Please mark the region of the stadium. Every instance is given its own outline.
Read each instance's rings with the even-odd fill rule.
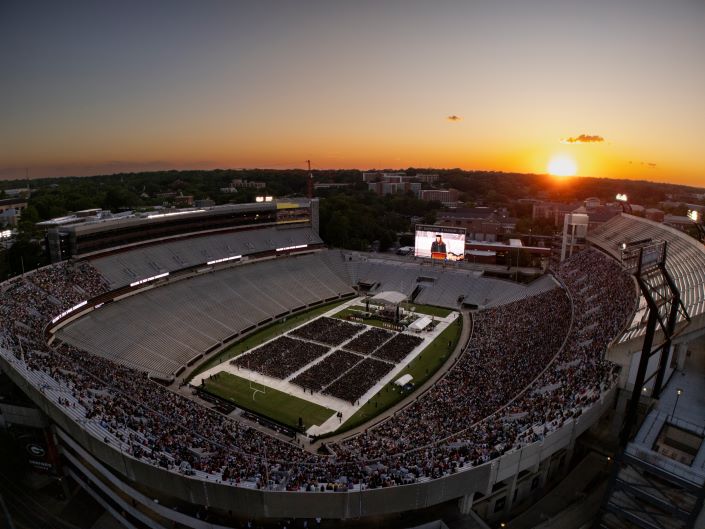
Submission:
[[[626,420],[628,442],[620,466],[648,460],[649,469],[678,477],[680,490],[693,500],[678,513],[692,523],[702,507],[705,478],[705,449],[698,443],[688,464],[664,457],[653,442],[665,428],[676,427],[702,439],[702,427],[668,415],[671,400],[649,398],[697,376],[689,368],[705,333],[705,250],[699,242],[672,228],[625,213],[589,233],[582,247],[528,284],[492,277],[467,263],[327,249],[318,233],[318,201],[296,200],[226,206],[92,222],[57,221],[46,237],[55,263],[0,285],[0,367],[37,409],[3,409],[6,420],[36,427],[37,464],[76,482],[126,527],[236,527],[248,520],[270,525],[286,519],[307,519],[326,526],[441,526],[450,514],[465,518],[468,527],[497,526],[536,502],[584,458],[589,440],[606,424],[618,431]],[[664,249],[659,262],[677,295],[667,329],[658,327],[638,274],[655,265],[644,257],[655,244]],[[618,487],[620,471],[615,464],[610,489],[600,493],[602,527],[615,527],[632,500]],[[642,361],[641,351],[653,341],[660,353]],[[638,273],[624,259],[639,250]],[[696,393],[687,390],[680,407]]]

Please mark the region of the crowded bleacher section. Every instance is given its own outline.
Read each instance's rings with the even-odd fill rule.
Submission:
[[[146,374],[64,343],[50,348],[43,339],[44,327],[53,317],[86,297],[101,294],[107,289],[99,274],[85,263],[46,268],[4,284],[0,306],[0,345],[11,354],[2,353],[23,375],[90,432],[130,456],[164,468],[238,486],[304,491],[343,490],[397,485],[440,477],[493,459],[524,444],[538,441],[595,402],[615,381],[614,366],[604,359],[607,346],[617,336],[634,307],[635,291],[632,281],[613,260],[592,249],[568,258],[555,273],[567,289],[556,288],[474,314],[472,338],[451,369],[425,393],[380,424],[345,441],[329,445],[335,455],[317,455],[224,416],[149,379]],[[414,348],[415,337],[400,333],[367,358],[336,350],[298,377],[301,385],[354,403]],[[305,326],[281,339],[309,358],[303,365],[285,352],[252,353],[239,357],[235,363],[246,362],[282,379],[329,351],[312,341],[338,346],[362,331],[363,327],[328,317],[314,326]],[[325,379],[328,368],[348,371],[346,376],[336,380]],[[269,365],[268,354],[278,359]]]
[[[478,313],[475,318],[475,331],[466,352],[446,376],[419,399],[381,425],[342,444],[344,448],[365,457],[379,457],[386,453],[412,451],[439,441],[461,445],[449,452],[460,462],[478,464],[493,458],[523,442],[536,440],[581,413],[582,407],[594,402],[613,380],[613,366],[603,358],[610,341],[616,337],[634,306],[634,288],[629,277],[612,261],[593,249],[566,260],[557,274],[563,279],[575,305],[575,321],[570,325],[571,307],[565,292],[557,289],[544,294]]]
[[[56,334],[60,339],[80,349],[147,372],[161,379],[169,380],[207,351],[273,319],[321,302],[353,294],[353,289],[336,275],[316,254],[306,254],[287,258],[233,266],[211,273],[201,274],[184,281],[170,281],[160,286],[123,299],[118,303],[107,304],[100,309],[61,328]],[[122,325],[113,325],[118,320]]]

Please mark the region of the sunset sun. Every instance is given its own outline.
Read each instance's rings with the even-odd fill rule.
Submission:
[[[577,165],[572,157],[565,155],[555,155],[550,159],[547,167],[549,174],[556,176],[574,176],[577,172]]]

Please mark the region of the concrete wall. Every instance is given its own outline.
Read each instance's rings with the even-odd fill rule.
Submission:
[[[4,423],[11,424],[16,424],[40,429],[48,426],[45,419],[39,411],[33,408],[8,404],[0,404],[0,417]]]
[[[55,404],[16,371],[13,365],[0,355],[0,366],[55,424],[86,450],[124,479],[188,502],[256,518],[296,517],[353,518],[382,515],[428,507],[477,492],[488,493],[495,482],[514,476],[521,470],[533,468],[559,450],[571,446],[575,438],[591,426],[611,404],[615,390],[609,392],[589,410],[576,420],[567,422],[563,428],[549,435],[541,442],[534,443],[492,462],[441,478],[409,485],[352,492],[333,493],[291,492],[254,490],[211,482],[186,476],[142,462],[97,438],[64,414],[63,409]]]
[[[632,392],[642,351],[643,341],[643,336],[626,342],[613,345],[608,351],[606,358],[622,367],[619,383],[620,388]],[[705,313],[693,319],[688,325],[679,324],[677,336],[673,339],[672,348],[669,354],[664,379],[664,386],[674,371],[672,365],[675,353],[675,359],[680,366],[683,362],[690,343],[702,340],[705,336]],[[646,375],[647,380],[657,372],[660,352],[649,359]],[[657,332],[654,339],[654,347],[663,342],[663,333]],[[655,377],[646,383],[647,389],[646,395],[650,395]]]

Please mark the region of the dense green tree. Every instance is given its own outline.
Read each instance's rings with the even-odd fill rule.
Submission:
[[[378,239],[379,243],[379,251],[385,251],[391,247],[395,243],[396,239],[396,233],[392,230],[384,230]]]
[[[48,263],[44,249],[38,241],[25,238],[18,238],[10,248],[4,252],[6,273],[7,277],[18,275],[22,273],[42,266]]]
[[[399,238],[399,245],[403,247],[406,246],[414,246],[415,242],[415,239],[413,234],[402,234]]]
[[[23,212],[17,227],[18,232],[16,238],[11,246],[0,253],[0,279],[4,280],[9,277],[21,274],[22,272],[31,270],[48,263],[42,241],[42,231],[34,224],[40,220],[38,210],[30,204]]]
[[[411,194],[379,196],[366,190],[348,189],[344,191],[330,192],[321,203],[320,228],[322,239],[331,246],[360,250],[367,250],[377,240],[380,250],[386,250],[396,242],[397,233],[412,231],[411,218],[420,217],[426,221],[433,222],[435,209],[440,208],[440,204],[419,200]]]
[[[102,208],[108,210],[115,212],[124,209],[129,209],[139,207],[142,203],[141,199],[133,192],[127,189],[118,187],[112,187],[108,189],[102,202]]]
[[[218,204],[252,202],[257,195],[264,194],[276,196],[306,196],[308,171],[300,169],[294,170],[252,169],[245,170],[217,169],[213,170],[160,171],[97,176],[91,177],[46,178],[32,181],[32,194],[20,225],[19,245],[3,258],[5,273],[19,273],[18,257],[25,262],[25,270],[41,261],[38,250],[42,235],[34,226],[35,222],[85,209],[102,207],[114,211],[160,205],[167,200],[156,196],[172,190],[198,199],[211,198]],[[681,186],[640,181],[612,180],[604,178],[576,178],[560,180],[546,175],[504,173],[450,169],[409,168],[406,174],[437,173],[441,176],[438,186],[458,189],[467,205],[488,205],[492,207],[507,207],[511,215],[519,218],[517,232],[548,236],[555,229],[549,220],[531,220],[531,204],[519,204],[516,199],[529,197],[561,201],[577,201],[594,195],[604,201],[613,200],[616,193],[627,193],[631,202],[651,208],[668,197],[678,201],[693,201],[692,194],[698,189]],[[313,171],[315,182],[336,182],[350,185],[341,189],[316,190],[321,199],[321,235],[326,243],[333,246],[366,251],[376,240],[382,250],[395,243],[398,233],[412,233],[416,222],[434,224],[442,204],[422,201],[411,194],[400,194],[381,197],[368,191],[358,170]],[[265,182],[265,189],[244,188],[235,193],[222,192],[235,179]],[[3,182],[3,188],[26,187],[26,181]],[[399,240],[402,245],[414,244],[407,235]]]

